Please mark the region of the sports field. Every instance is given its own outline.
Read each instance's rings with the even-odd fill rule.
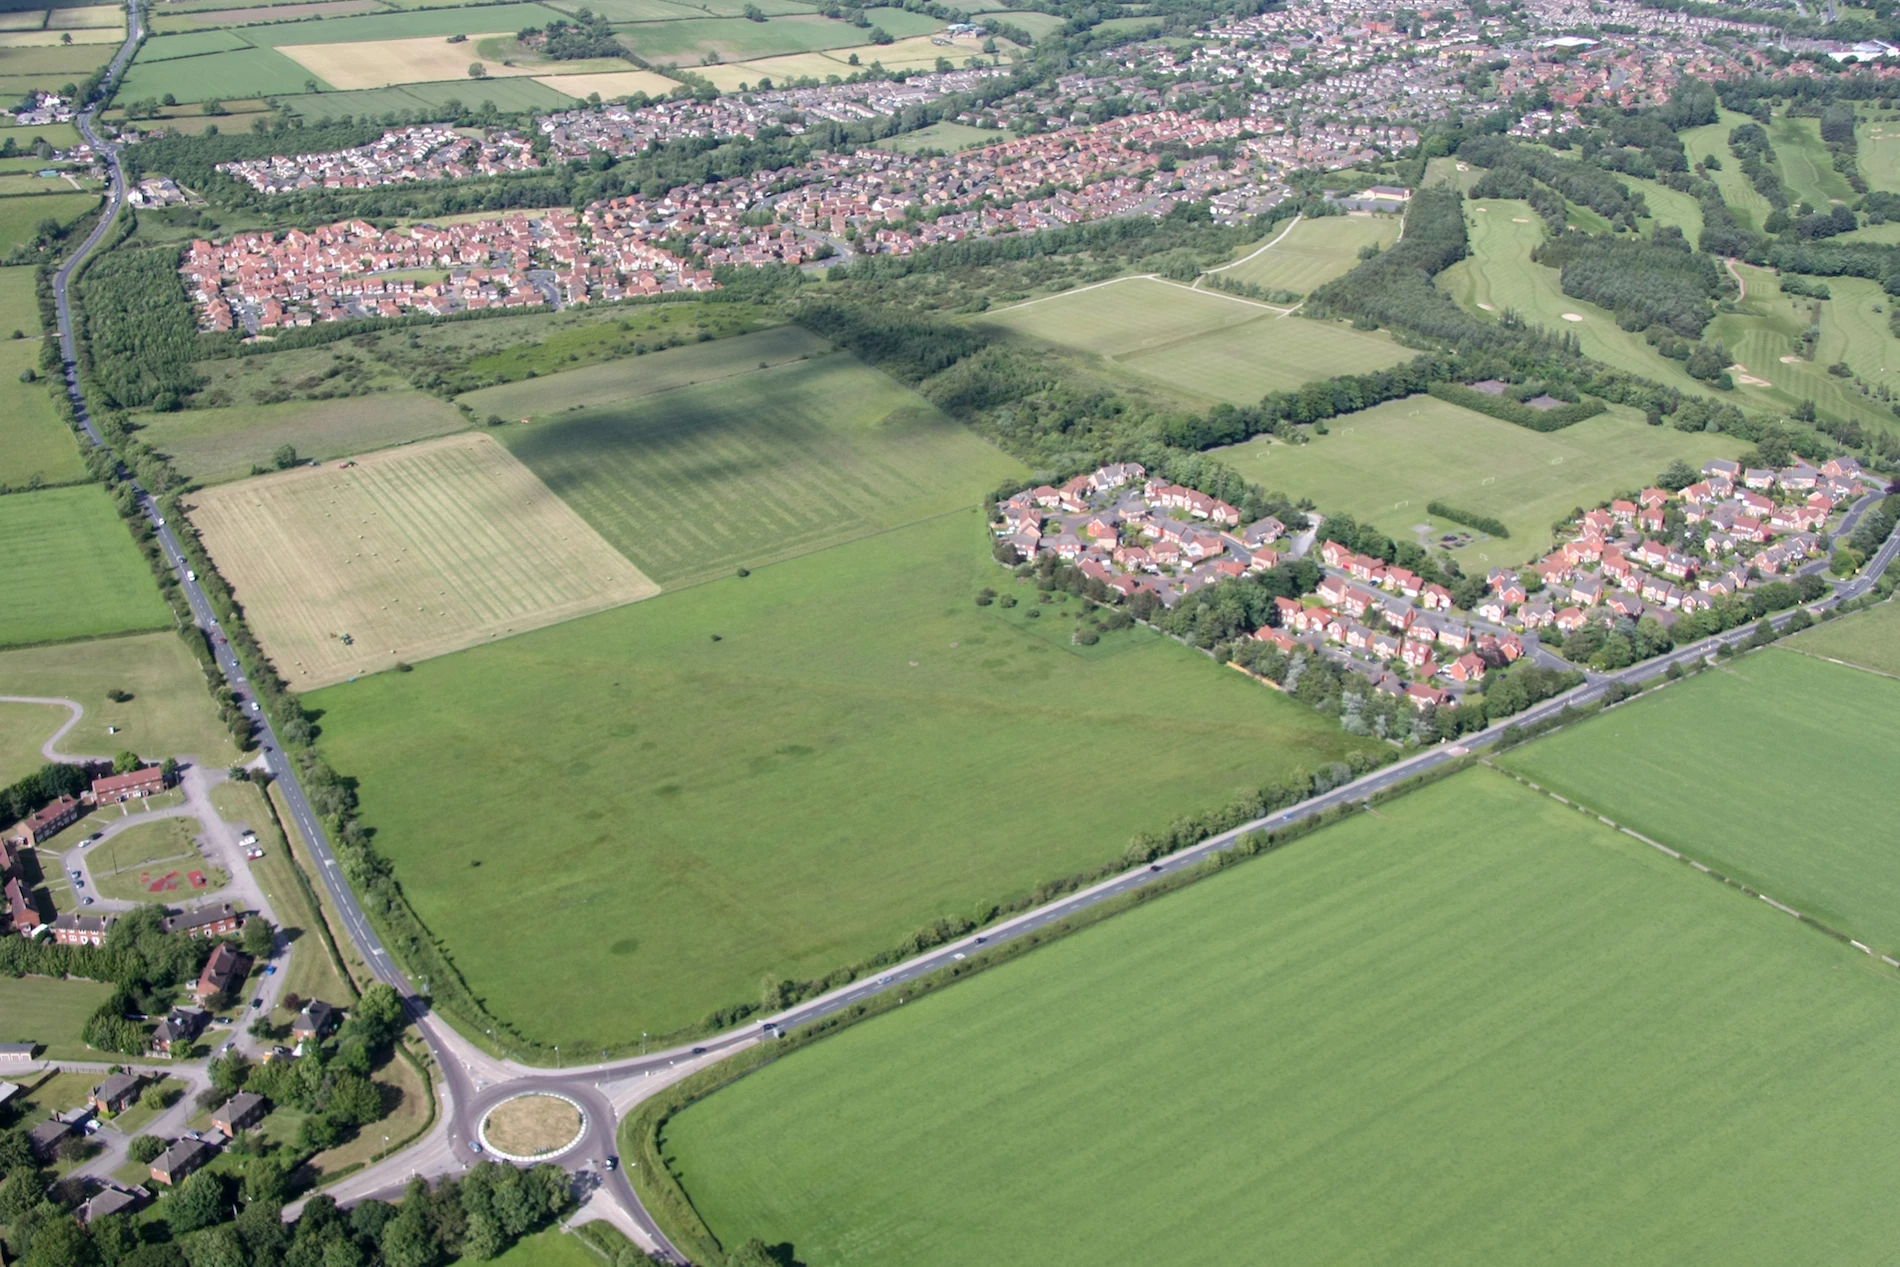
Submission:
[[[472,44],[481,35],[471,35],[469,43],[448,44],[442,36],[341,43],[281,44],[277,50],[337,90],[369,89],[405,83],[446,80],[469,80],[470,63],[483,60],[472,52]],[[510,66],[482,61],[487,77],[533,76],[542,67]]]
[[[302,468],[207,490],[196,496],[193,520],[279,670],[295,688],[306,689],[477,644],[649,596],[658,591],[525,468],[485,434],[467,434],[369,454],[348,467]]]
[[[1872,189],[1900,193],[1900,123],[1888,121],[1863,121],[1856,128],[1858,166]]]
[[[1398,236],[1401,221],[1395,216],[1356,214],[1303,219],[1289,230],[1285,224],[1273,226],[1264,241],[1236,251],[1236,262],[1218,271],[1220,277],[1253,284],[1268,290],[1289,290],[1304,295],[1320,285],[1353,269],[1359,262],[1359,251],[1370,245],[1389,246]]]
[[[482,418],[492,414],[510,421],[531,416],[544,418],[576,409],[596,407],[690,386],[701,385],[827,353],[831,345],[800,327],[787,325],[736,337],[691,344],[643,356],[629,356],[555,374],[512,381],[458,397]],[[539,348],[522,348],[515,354],[486,358],[488,362],[532,358]],[[497,372],[507,373],[511,366],[503,365]]]
[[[1900,1014],[1900,992],[1862,956],[1492,772],[1473,770],[826,1040],[718,1092],[673,1120],[664,1141],[697,1208],[728,1247],[755,1235],[815,1267],[912,1261],[1074,1265],[1108,1262],[1676,1264],[1880,1259],[1896,1230],[1879,1197],[1885,1168],[1900,1159],[1900,1103],[1879,1057]]]
[[[710,579],[972,505],[1020,466],[888,377],[840,351],[653,396],[566,412],[545,421],[500,429],[496,437],[654,582],[669,587]],[[536,381],[558,393],[560,376]]]
[[[104,490],[94,484],[0,496],[0,576],[0,589],[9,599],[0,609],[0,645],[29,644],[169,627],[173,621],[147,566]]]
[[[98,207],[102,201],[97,194],[73,192],[0,199],[0,255],[34,239],[42,222],[51,218],[64,226]]]
[[[1736,402],[1780,412],[1792,412],[1803,399],[1812,400],[1824,415],[1859,420],[1863,425],[1890,430],[1897,425],[1886,403],[1860,394],[1851,381],[1828,374],[1826,367],[1844,359],[1858,376],[1873,385],[1900,386],[1900,347],[1889,332],[1886,314],[1891,301],[1877,282],[1847,277],[1825,279],[1834,298],[1819,304],[1801,297],[1783,295],[1773,271],[1736,264],[1748,290],[1736,312],[1719,314],[1709,328],[1708,337],[1721,340],[1735,362],[1746,367],[1746,378],[1737,372]],[[1822,330],[1812,360],[1797,357],[1798,336],[1817,320]]]
[[[86,1021],[112,994],[112,986],[94,982],[33,977],[12,978],[0,977],[0,1042],[34,1042],[46,1046],[39,1058],[89,1059],[98,1055],[85,1045],[81,1036]]]
[[[1134,630],[1074,649],[1057,612],[1037,621],[970,601],[980,587],[1003,585],[980,514],[972,509],[491,646],[317,693],[326,759],[360,780],[363,814],[427,925],[446,943],[474,992],[511,1023],[573,1051],[670,1031],[727,1004],[757,999],[761,975],[809,978],[896,945],[935,917],[963,914],[1117,855],[1131,837],[1362,745],[1329,720],[1160,637]],[[1134,746],[1140,777],[1084,777],[1085,795],[1052,792],[1074,760]]]
[[[1679,456],[1698,469],[1707,459],[1735,456],[1745,445],[1726,436],[1649,427],[1635,411],[1618,408],[1555,432],[1538,433],[1422,394],[1332,420],[1328,433],[1300,446],[1260,438],[1216,451],[1251,481],[1297,498],[1310,498],[1327,512],[1346,512],[1400,540],[1416,540],[1415,527],[1429,524],[1436,533],[1464,529],[1426,513],[1432,499],[1502,520],[1513,533],[1509,539],[1477,540],[1453,553],[1468,574],[1538,558],[1550,547],[1550,525],[1579,505],[1591,506],[1619,491],[1640,489]]]
[[[0,483],[23,489],[35,478],[47,485],[72,483],[86,478],[87,473],[73,433],[59,416],[45,382],[21,383],[18,376],[29,368],[37,369],[40,347],[39,339],[9,340],[0,335]]]
[[[1622,180],[1633,192],[1642,194],[1654,225],[1669,225],[1679,228],[1692,246],[1697,242],[1703,227],[1703,217],[1700,204],[1688,194],[1673,190],[1658,181],[1619,175],[1618,179]]]
[[[1900,677],[1900,606],[1889,601],[1870,610],[1826,623],[1799,635],[1785,644],[1790,648],[1815,656],[1831,658],[1874,671]]]
[[[326,460],[462,430],[468,425],[462,415],[440,398],[405,388],[373,395],[317,401],[300,401],[139,415],[142,439],[171,456],[180,470],[200,481],[222,481],[249,475],[254,466],[270,467],[272,452],[290,443],[302,458]]]
[[[226,764],[237,755],[226,730],[219,722],[201,670],[179,634],[166,632],[0,652],[0,694],[73,699],[85,710],[80,722],[61,741],[60,752],[106,759],[130,749],[149,759],[190,754],[216,766]],[[119,702],[108,698],[107,691],[117,691],[130,697]],[[65,719],[63,714],[35,743],[41,742]]]
[[[1413,355],[1381,333],[1367,334],[1340,324],[1284,316],[1269,307],[1213,292],[1146,278],[1135,278],[1068,292],[983,316],[982,323],[1102,356],[1129,371],[1207,399],[1253,405],[1269,391],[1294,389],[1312,380],[1395,365]]]
[[[1900,953],[1900,859],[1895,859],[1885,792],[1900,754],[1900,681],[1776,648],[1745,658],[1499,759],[1501,763],[1889,954]]]

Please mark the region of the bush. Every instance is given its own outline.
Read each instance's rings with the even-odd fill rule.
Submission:
[[[1435,499],[1427,504],[1427,513],[1457,523],[1467,526],[1501,539],[1508,539],[1510,535],[1508,528],[1499,520],[1473,512],[1457,509]]]
[[[135,1161],[141,1164],[149,1164],[164,1152],[167,1146],[164,1140],[150,1135],[141,1135],[134,1138],[128,1146],[128,1155]]]

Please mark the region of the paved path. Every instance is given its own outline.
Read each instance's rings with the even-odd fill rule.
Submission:
[[[85,708],[77,701],[55,697],[0,695],[0,703],[13,703],[66,708],[71,715],[41,747],[41,753],[50,762],[65,764],[78,764],[111,760],[104,756],[61,753],[57,748],[60,741],[76,726],[83,716]]]

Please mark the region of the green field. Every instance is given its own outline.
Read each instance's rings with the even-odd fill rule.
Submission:
[[[722,62],[737,62],[778,55],[865,44],[866,31],[846,22],[811,14],[793,14],[758,23],[736,17],[641,23],[620,28],[621,40],[647,61],[697,67],[708,53],[716,54]],[[904,15],[912,20],[885,29],[896,38],[938,30],[944,23],[921,15]],[[921,23],[926,23],[922,30],[910,29]],[[887,14],[890,9],[866,11]]]
[[[810,978],[898,944],[931,919],[965,913],[1118,855],[1132,835],[1363,746],[1328,719],[1149,632],[1127,630],[1086,649],[1069,646],[1069,618],[1037,605],[1026,586],[1019,609],[974,606],[977,588],[1004,584],[978,514],[972,509],[774,566],[306,696],[323,714],[323,754],[338,769],[361,779],[362,812],[420,914],[490,1010],[526,1031],[575,1052],[676,1029],[728,1003],[757,999],[761,975]],[[1141,749],[1141,777],[1091,779],[1086,795],[1051,794],[1052,764],[1067,754],[1133,745]]]
[[[1691,165],[1708,155],[1720,159],[1721,170],[1709,173],[1738,222],[1750,230],[1759,231],[1773,209],[1741,170],[1740,161],[1729,151],[1727,138],[1734,128],[1754,121],[1749,116],[1724,109],[1717,123],[1683,131],[1679,134]]]
[[[1328,434],[1301,446],[1262,438],[1217,451],[1249,480],[1296,498],[1310,498],[1328,513],[1346,512],[1400,540],[1414,540],[1414,526],[1430,524],[1436,532],[1462,530],[1425,512],[1432,499],[1502,520],[1512,530],[1511,538],[1480,540],[1453,552],[1466,573],[1481,573],[1492,565],[1512,565],[1540,557],[1551,545],[1550,525],[1579,505],[1593,505],[1617,492],[1641,488],[1679,456],[1697,469],[1710,458],[1736,456],[1743,444],[1725,436],[1649,427],[1634,410],[1618,408],[1555,432],[1539,433],[1422,394],[1332,420]]]
[[[1826,623],[1800,635],[1786,644],[1790,648],[1810,654],[1839,660],[1878,672],[1900,677],[1900,606],[1889,601],[1869,611]]]
[[[137,60],[128,68],[120,96],[127,100],[160,99],[170,93],[178,102],[201,102],[209,99],[301,94],[312,74],[299,64],[271,48],[249,48],[160,61]],[[284,29],[311,30],[303,24],[288,24]]]
[[[307,118],[376,115],[443,108],[451,100],[473,105],[492,100],[501,111],[570,109],[577,99],[528,78],[490,78],[477,83],[473,80],[413,84],[396,87],[310,94],[299,93],[277,97],[278,103],[292,113]]]
[[[505,1253],[489,1261],[497,1267],[601,1267],[603,1260],[577,1238],[556,1228],[551,1228],[519,1241]]]
[[[39,769],[46,762],[40,747],[70,715],[67,710],[53,706],[7,703],[0,703],[0,786],[9,785],[20,778]]]
[[[1792,118],[1777,114],[1769,130],[1784,183],[1795,200],[1805,200],[1824,210],[1833,202],[1852,203],[1858,198],[1842,176],[1832,168],[1831,156],[1819,136],[1819,120],[1812,118]]]
[[[1900,193],[1900,123],[1884,121],[1874,122],[1863,121],[1857,127],[1857,162],[1871,189]]]
[[[1500,759],[1501,763],[1890,954],[1900,952],[1900,860],[1895,859],[1884,793],[1900,751],[1900,682],[1778,649],[1754,655]]]
[[[12,139],[23,149],[30,148],[36,140],[42,139],[55,148],[68,148],[78,143],[80,137],[71,123],[53,123],[32,127],[0,127],[0,145],[7,139]]]
[[[226,729],[220,724],[201,670],[179,635],[168,632],[0,652],[0,694],[74,699],[86,710],[80,722],[62,741],[61,752],[106,757],[130,749],[149,760],[190,753],[213,765],[224,765],[237,756]],[[113,689],[132,696],[117,703],[106,697]]]
[[[45,1045],[41,1058],[86,1060],[96,1058],[99,1054],[86,1046],[81,1036],[85,1022],[112,994],[112,986],[94,982],[30,977],[14,978],[0,977],[0,1042],[33,1042]]]
[[[452,8],[378,13],[331,18],[312,23],[301,22],[246,28],[243,38],[265,47],[319,43],[370,42],[493,31],[514,31],[530,26],[542,26],[565,15],[534,2],[475,6],[474,11]]]
[[[272,453],[286,442],[302,457],[326,460],[463,430],[467,421],[450,405],[436,397],[409,389],[365,396],[140,415],[143,439],[171,456],[181,471],[200,481],[221,481],[247,476],[255,465],[270,466]]]
[[[134,826],[87,850],[87,866],[99,896],[123,901],[185,903],[195,895],[185,874],[195,869],[207,876],[207,890],[219,889],[230,880],[224,872],[209,865],[193,841],[198,825],[195,819],[165,818]],[[177,871],[179,887],[162,893],[151,891],[148,886]],[[117,810],[107,807],[90,823],[95,831],[117,816]]]
[[[704,354],[717,358],[736,354],[723,347],[715,352],[703,347],[701,342],[715,342],[777,324],[778,319],[748,304],[682,302],[643,307],[614,319],[602,318],[557,328],[553,322],[523,323],[519,330],[537,329],[538,337],[474,355],[466,362],[469,371],[487,381],[510,382],[612,361],[636,361],[644,354],[661,352],[668,341],[688,345],[689,354]]]
[[[181,34],[152,36],[139,49],[138,60],[144,64],[222,52],[235,51],[255,47],[250,41],[230,30],[215,29]]]
[[[1019,466],[889,378],[841,352],[642,399],[562,413],[551,420],[501,429],[496,437],[648,577],[669,588],[728,574],[738,566],[770,562],[972,505]],[[536,381],[558,394],[559,376]]]
[[[1717,315],[1706,337],[1721,340],[1735,362],[1745,365],[1750,375],[1770,382],[1770,387],[1740,383],[1733,395],[1737,403],[1789,413],[1804,399],[1813,400],[1823,415],[1857,420],[1871,427],[1892,430],[1897,424],[1886,403],[1861,394],[1850,381],[1827,373],[1827,366],[1843,360],[1867,383],[1900,386],[1900,350],[1889,330],[1886,313],[1893,300],[1873,281],[1847,277],[1826,279],[1833,298],[1818,305],[1821,334],[1811,361],[1797,358],[1798,336],[1815,320],[1813,300],[1783,296],[1774,272],[1738,264],[1749,293],[1736,312]]]
[[[534,379],[520,379],[463,395],[458,402],[471,406],[481,418],[493,414],[508,421],[531,416],[546,417],[575,409],[600,406],[685,387],[704,384],[827,353],[831,345],[801,328],[789,325],[726,339],[692,344],[644,356],[629,356]],[[531,358],[543,350],[538,345],[483,360],[497,362]],[[514,366],[507,363],[500,372],[512,374]]]
[[[1253,405],[1269,391],[1294,389],[1312,380],[1395,365],[1413,355],[1381,333],[1366,334],[1338,324],[1285,316],[1260,304],[1144,277],[1084,288],[986,315],[981,323],[1102,356],[1125,370],[1206,399]]]
[[[10,600],[0,608],[0,646],[44,642],[171,626],[172,620],[145,563],[103,489],[92,485],[0,496],[0,540],[8,545],[0,554],[0,589]]]
[[[0,336],[0,482],[20,489],[28,486],[35,478],[47,485],[67,484],[86,479],[87,471],[73,434],[57,412],[46,383],[21,383],[19,374],[38,365],[40,339],[7,340]]]
[[[676,1117],[663,1139],[697,1208],[728,1247],[755,1235],[816,1267],[864,1263],[1444,1263],[1640,1264],[1880,1261],[1895,1233],[1881,1197],[1886,1165],[1900,1160],[1900,1105],[1880,1059],[1900,1014],[1900,992],[1862,956],[1496,774],[1474,770],[845,1032],[726,1088]]]
[[[1056,15],[1026,10],[998,9],[980,10],[971,20],[981,22],[987,19],[1020,27],[1038,40],[1063,26],[1063,20]]]
[[[0,254],[4,254],[34,239],[43,220],[52,219],[64,226],[100,206],[100,196],[91,193],[71,192],[24,197],[0,199]]]
[[[1679,228],[1692,246],[1698,241],[1703,227],[1703,217],[1700,205],[1691,195],[1671,189],[1658,181],[1619,176],[1621,180],[1634,192],[1641,192],[1650,211],[1650,219],[1653,225],[1669,225]]]
[[[882,147],[904,153],[913,153],[927,149],[951,153],[992,144],[1008,139],[1009,134],[1001,130],[977,127],[951,122],[940,122],[890,139]]]
[[[1283,225],[1275,225],[1264,241],[1236,251],[1236,263],[1219,271],[1220,277],[1253,284],[1269,291],[1286,289],[1303,295],[1357,266],[1360,250],[1370,245],[1389,246],[1398,236],[1401,221],[1395,216],[1357,214],[1304,219],[1289,230]]]

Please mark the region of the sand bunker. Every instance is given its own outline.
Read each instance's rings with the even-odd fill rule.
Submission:
[[[1581,322],[1585,319],[1581,314],[1573,313],[1563,313],[1561,319],[1571,322]]]

